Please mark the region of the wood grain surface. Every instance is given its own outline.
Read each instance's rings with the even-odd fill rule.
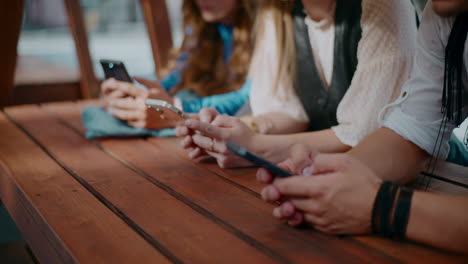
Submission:
[[[259,194],[262,187],[255,179],[256,169],[223,170],[212,163],[197,164],[187,159],[186,154],[179,146],[177,139],[144,138],[87,140],[80,116],[81,110],[96,101],[80,101],[8,108],[0,116],[0,165],[0,196],[39,260],[44,263],[161,263],[165,262],[184,263],[305,263],[429,263],[466,263],[468,258],[409,242],[398,242],[371,236],[329,236],[308,228],[299,229],[290,227],[270,216],[274,205],[263,202]],[[458,168],[449,165],[448,173],[458,177],[461,172]]]

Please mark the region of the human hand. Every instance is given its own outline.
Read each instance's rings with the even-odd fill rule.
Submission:
[[[214,109],[203,109],[200,113],[199,120],[193,119],[186,121],[185,126],[178,127],[176,130],[176,135],[185,137],[181,143],[183,147],[191,150],[188,156],[192,159],[196,159],[205,154],[208,154],[216,159],[218,165],[222,168],[244,167],[252,165],[251,163],[230,152],[226,145],[226,141],[230,140],[244,146],[249,146],[252,141],[255,134],[238,118],[218,114]],[[200,131],[202,134],[193,133],[193,131]]]
[[[148,96],[148,91],[142,89],[136,86],[131,83],[118,81],[112,78],[103,82],[101,86],[102,100],[103,108],[114,116],[127,122],[130,126],[139,127],[145,127],[146,123],[146,113],[147,109],[144,102]]]
[[[275,179],[271,182],[271,174],[264,170],[259,170],[257,177],[260,181],[265,183],[272,182],[262,190],[262,198],[267,201],[282,201],[281,205],[274,209],[273,215],[278,218],[287,220],[290,225],[298,225],[305,221],[321,231],[333,234],[362,234],[371,232],[371,213],[373,205],[381,180],[368,167],[346,154],[320,154],[316,155],[312,154],[305,158],[294,160],[290,159],[281,165],[286,168],[293,169],[294,174],[300,175],[284,179]],[[308,166],[304,166],[307,160],[311,161]]]
[[[187,127],[184,123],[180,123],[176,128],[176,136],[183,138],[181,141],[181,145],[184,149],[188,150],[188,155],[190,159],[198,161],[202,161],[211,156],[192,142],[192,137],[195,133],[195,131]],[[212,108],[203,108],[199,114],[191,114],[190,119],[194,119],[199,120],[203,122],[210,123],[213,121],[216,116],[220,115],[216,109]]]

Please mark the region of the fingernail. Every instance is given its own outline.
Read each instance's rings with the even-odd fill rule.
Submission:
[[[267,200],[266,193],[266,188],[264,188],[263,190],[262,188],[261,195],[261,196],[263,200]]]
[[[312,175],[314,170],[313,165],[310,166],[303,169],[302,174],[304,176],[310,176]]]
[[[278,193],[274,187],[270,186],[271,187],[266,187],[268,188],[267,191],[268,198],[272,201],[275,201],[279,199]]]
[[[263,170],[261,169],[259,169],[257,173],[257,177],[258,181],[263,182],[267,181],[265,179],[265,175]]]
[[[275,207],[273,210],[273,216],[277,218],[281,218],[281,211],[280,207]]]
[[[289,216],[293,215],[295,210],[293,206],[289,203],[284,203],[282,207],[283,209],[283,215],[288,216]]]
[[[185,123],[185,125],[189,127],[193,126],[193,121],[191,120],[187,120]]]

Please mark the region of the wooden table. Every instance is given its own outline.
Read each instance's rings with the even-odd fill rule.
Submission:
[[[84,138],[84,130],[80,118],[80,111],[91,102],[76,102],[12,107],[0,114],[0,196],[40,263],[164,263],[168,262],[205,263],[394,263],[402,262],[423,263],[466,263],[468,258],[407,242],[396,242],[372,236],[342,237],[329,236],[310,229],[294,229],[276,220],[271,215],[273,206],[262,201],[259,192],[262,186],[255,181],[255,169],[221,170],[214,164],[196,164],[188,160],[175,139],[113,139],[89,141]]]

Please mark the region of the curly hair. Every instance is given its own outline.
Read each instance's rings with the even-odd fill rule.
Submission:
[[[246,79],[251,56],[253,51],[253,30],[257,1],[247,0],[240,0],[240,4],[236,11],[233,33],[233,51],[231,59],[226,63],[223,59],[224,55],[223,42],[219,34],[215,23],[211,23],[204,21],[195,0],[184,0],[183,7],[183,12],[185,36],[181,48],[176,51],[170,63],[168,68],[173,70],[178,68],[177,60],[181,55],[188,56],[185,65],[191,65],[183,70],[180,84],[170,93],[175,93],[181,90],[189,90],[194,92],[201,96],[207,96],[224,93],[240,89]]]

